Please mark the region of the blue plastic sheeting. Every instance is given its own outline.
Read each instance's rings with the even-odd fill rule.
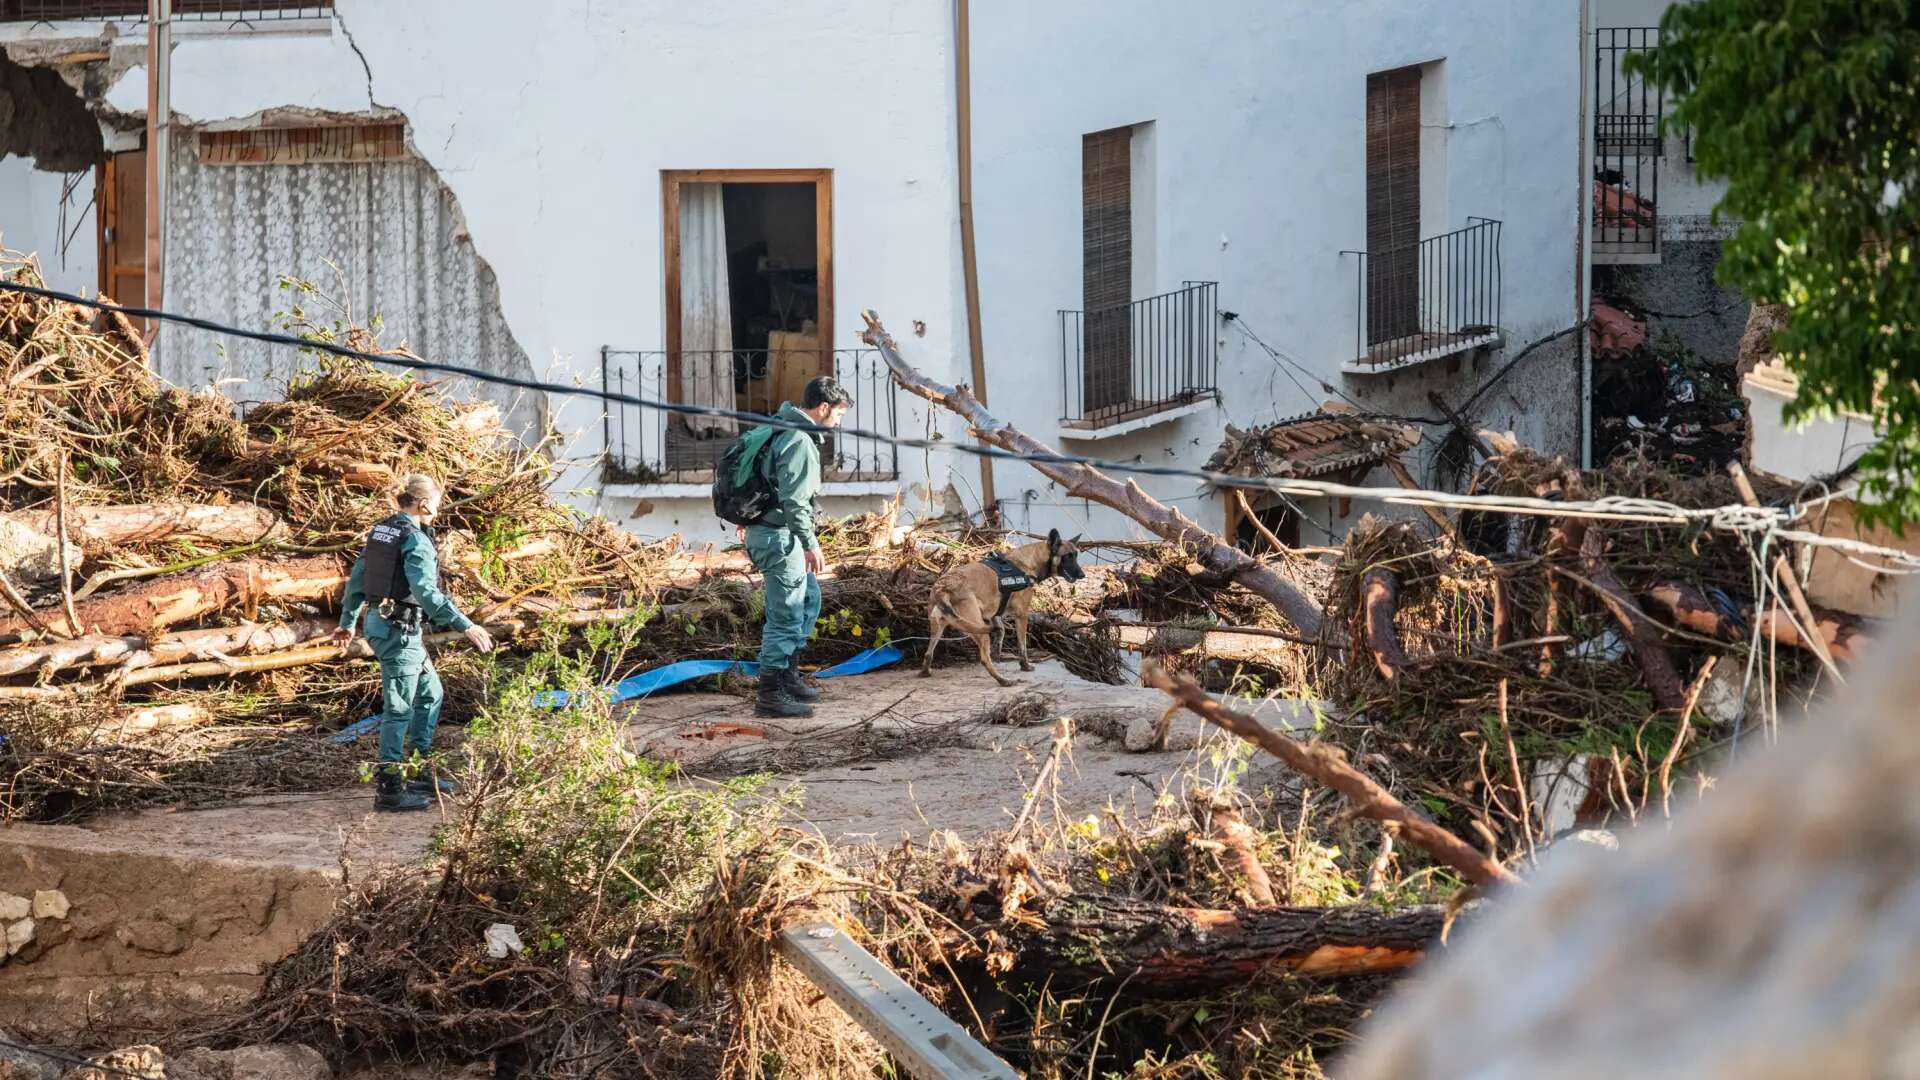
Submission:
[[[609,689],[610,701],[614,703],[647,696],[657,691],[695,679],[730,672],[757,677],[758,664],[754,662],[714,660],[690,660],[673,663],[628,677]],[[899,661],[905,656],[897,646],[889,645],[866,650],[838,664],[815,673],[816,678],[830,678],[864,674]],[[327,737],[326,742],[338,744],[349,743],[377,728],[382,717],[373,716],[354,723]],[[534,704],[546,708],[564,707],[569,699],[568,691],[550,690],[536,695]]]
[[[614,703],[648,696],[656,691],[696,679],[730,672],[757,677],[759,665],[753,662],[717,660],[689,660],[676,662],[630,676],[609,689],[610,701]],[[897,646],[888,645],[866,650],[843,662],[815,673],[816,678],[830,678],[862,674],[902,660],[905,656]],[[549,708],[563,707],[568,701],[568,692],[556,690],[536,695],[535,704]]]

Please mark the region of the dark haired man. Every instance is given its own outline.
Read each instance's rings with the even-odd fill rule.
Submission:
[[[820,694],[801,680],[793,659],[809,640],[822,605],[817,575],[825,569],[815,528],[813,503],[821,487],[820,453],[828,430],[839,426],[853,399],[832,376],[819,376],[806,385],[801,406],[784,401],[775,417],[801,429],[777,431],[771,439],[769,472],[777,503],[762,521],[743,530],[746,550],[765,581],[765,606],[756,715],[793,718],[812,714],[810,703]]]

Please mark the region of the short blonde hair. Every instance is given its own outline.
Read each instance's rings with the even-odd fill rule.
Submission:
[[[395,496],[398,503],[404,508],[424,505],[442,494],[442,488],[434,478],[425,474],[413,473],[402,478]]]

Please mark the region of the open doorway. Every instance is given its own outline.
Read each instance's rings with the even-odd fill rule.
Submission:
[[[773,413],[784,400],[798,403],[807,380],[832,370],[831,177],[830,170],[689,170],[664,172],[666,316],[666,383],[670,400],[759,413]],[[667,428],[668,465],[683,469],[715,461],[740,425],[727,417],[680,417]]]
[[[1288,548],[1300,547],[1300,519],[1291,504],[1273,495],[1249,495],[1249,503],[1243,504],[1238,489],[1221,492],[1226,500],[1227,533],[1237,548],[1252,555],[1269,554],[1274,550],[1268,534]],[[1243,507],[1251,508],[1252,516],[1248,515]]]

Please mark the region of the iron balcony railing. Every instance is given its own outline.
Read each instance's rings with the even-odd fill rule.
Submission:
[[[172,0],[172,20],[182,22],[213,22],[250,23],[330,17],[334,0]],[[144,22],[150,9],[148,0],[0,0],[0,22],[117,21]]]
[[[1497,337],[1501,314],[1502,272],[1500,256],[1501,221],[1470,216],[1468,227],[1397,247],[1375,251],[1344,250],[1340,254],[1357,256],[1356,350],[1352,370],[1386,369],[1443,357],[1485,344]]]
[[[1108,308],[1086,311],[1060,310],[1064,410],[1061,424],[1074,429],[1098,429],[1218,396],[1217,282],[1187,281],[1180,290]]]
[[[650,399],[704,404],[764,415],[774,414],[785,399],[798,404],[805,382],[823,371],[822,350],[641,351],[601,349],[602,385],[607,391]],[[604,416],[606,450],[602,480],[611,484],[711,483],[714,465],[743,426],[727,422],[704,423],[698,418],[610,401]],[[830,350],[831,372],[855,399],[843,422],[846,427],[896,435],[898,405],[889,371],[876,350]],[[891,443],[834,432],[821,453],[825,481],[892,481],[898,478],[898,448]]]
[[[1628,57],[1652,53],[1659,45],[1658,27],[1597,28],[1594,58],[1594,151],[1592,203],[1593,242],[1596,254],[1657,254],[1660,164],[1664,153],[1660,127],[1664,106],[1664,90],[1625,68]]]

